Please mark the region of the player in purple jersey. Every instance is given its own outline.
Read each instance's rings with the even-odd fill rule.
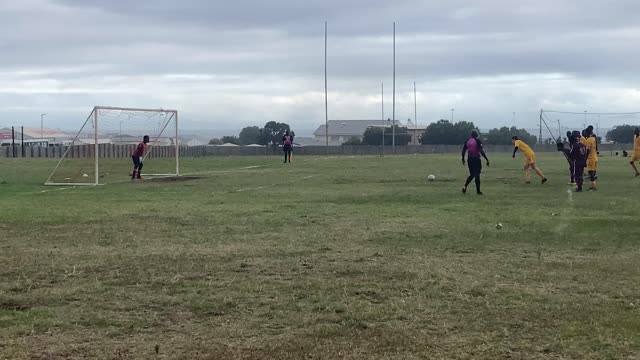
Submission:
[[[468,158],[466,162],[468,165],[470,175],[467,179],[463,188],[462,187],[462,192],[466,194],[467,188],[471,181],[475,179],[476,190],[478,195],[483,195],[480,188],[480,176],[482,168],[481,155],[486,161],[487,166],[491,165],[484,151],[482,143],[478,138],[478,131],[473,130],[469,139],[465,143],[462,150],[462,163],[465,164],[465,153],[468,153]]]
[[[580,141],[581,135],[579,131],[574,131],[570,139],[570,158],[573,162],[574,173],[573,176],[577,185],[576,192],[583,192],[583,181],[584,168],[586,168],[589,151],[585,144]]]
[[[558,142],[557,145],[557,151],[562,152],[569,164],[569,167],[570,181],[569,185],[575,185],[574,170],[574,163],[570,156],[570,147],[568,148],[564,146],[566,145],[562,142]],[[569,130],[566,134],[569,141],[571,141],[572,134]]]

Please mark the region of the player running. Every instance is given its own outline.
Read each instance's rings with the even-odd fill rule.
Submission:
[[[541,178],[542,185],[548,181],[542,172],[536,165],[536,159],[535,154],[531,148],[524,142],[520,140],[517,136],[513,136],[512,141],[515,146],[512,156],[512,158],[515,158],[516,152],[519,150],[524,154],[525,158],[524,172],[525,182],[530,185],[531,179],[531,170],[534,170],[537,175]]]
[[[478,138],[478,131],[473,130],[469,139],[465,143],[462,150],[462,164],[465,165],[465,154],[468,150],[468,157],[467,162],[470,175],[467,179],[462,191],[465,195],[466,194],[468,186],[473,179],[475,179],[476,190],[478,195],[483,195],[480,188],[481,183],[480,178],[482,168],[481,155],[486,161],[487,166],[491,165],[484,151],[482,143]]]
[[[595,136],[592,131],[592,127],[591,126],[586,129],[585,134],[586,139],[585,144],[589,151],[587,161],[587,168],[591,184],[589,190],[590,191],[597,191],[597,172],[598,164],[597,145],[597,141]]]
[[[637,168],[635,164],[636,161],[640,161],[640,128],[635,128],[634,133],[634,145],[633,154],[631,157],[630,166],[634,169],[636,177],[640,176],[640,173]]]
[[[131,155],[134,167],[132,174],[132,180],[138,179],[140,180],[144,179],[141,176],[141,171],[143,167],[143,161],[145,156],[147,152],[147,145],[150,140],[148,135],[145,135],[142,142],[138,144],[138,146],[133,150]]]
[[[573,167],[574,171],[573,176],[577,185],[576,192],[582,192],[584,179],[583,180],[584,168],[585,168],[589,151],[586,146],[586,145],[581,142],[581,135],[579,131],[574,131],[570,139],[570,158],[573,162]]]
[[[284,163],[287,163],[287,160],[290,164],[292,159],[293,140],[293,136],[291,135],[289,130],[286,130],[285,134],[282,139],[283,146],[283,150],[285,154]]]

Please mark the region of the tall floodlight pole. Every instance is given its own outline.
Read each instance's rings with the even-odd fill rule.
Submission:
[[[513,112],[513,126],[516,127],[516,112]]]
[[[396,24],[394,21],[393,26],[393,103],[392,108],[393,106],[392,113],[392,146],[394,154],[396,153],[395,142],[395,105],[396,83]]]
[[[418,135],[417,130],[418,132],[417,112],[417,96],[416,87],[416,83],[414,80],[414,118],[415,132],[414,130],[415,143],[417,146],[418,142]]]
[[[43,131],[44,133],[43,128],[44,130],[43,122],[44,116],[48,115],[46,113],[42,113],[44,114],[41,114],[41,139],[43,139]]]
[[[543,144],[542,135],[542,129],[543,115],[543,111],[541,108],[539,119],[539,141],[538,141],[541,146]]]
[[[328,25],[326,20],[325,23],[325,45],[324,49],[325,51],[324,55],[325,75],[325,126],[326,150],[328,154],[329,151],[329,146],[328,123],[328,92],[327,69],[327,45]]]
[[[454,113],[455,109],[453,107],[451,110],[450,108],[451,114],[451,121],[453,124],[454,120]]]
[[[381,127],[382,133],[381,154],[381,156],[384,156],[384,150],[385,132],[385,128],[384,107],[384,85],[385,84],[381,83],[381,113],[382,129]]]
[[[558,122],[559,132],[559,138],[562,142],[562,136],[561,121],[560,119],[555,120]]]

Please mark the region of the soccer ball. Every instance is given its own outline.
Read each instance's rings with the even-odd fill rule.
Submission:
[[[428,175],[427,180],[430,181],[435,181],[436,178],[435,175],[431,174],[432,175]]]
[[[83,174],[82,176],[86,178],[87,176],[88,178],[88,174]]]
[[[496,225],[496,229],[501,230],[503,226],[501,223],[497,223]]]

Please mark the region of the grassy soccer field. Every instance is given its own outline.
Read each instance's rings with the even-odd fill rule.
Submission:
[[[165,183],[151,181],[82,188],[46,188],[41,185],[55,163],[47,160],[0,160],[0,359],[303,359],[423,359],[637,359],[640,355],[640,184],[623,158],[602,157],[598,193],[570,194],[566,162],[560,154],[540,155],[538,160],[550,183],[523,185],[521,178],[522,158],[491,154],[492,168],[484,168],[483,197],[459,192],[467,171],[456,156],[356,157],[296,157],[291,165],[282,164],[280,157],[251,157],[183,159],[183,172],[203,175],[199,180]],[[436,182],[424,181],[428,174],[436,174]],[[122,169],[130,170],[126,158]]]

